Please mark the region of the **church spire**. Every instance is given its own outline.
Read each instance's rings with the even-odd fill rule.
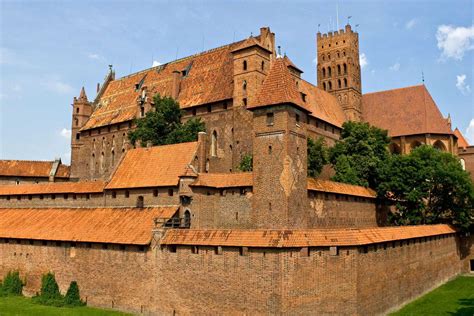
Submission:
[[[87,96],[85,90],[85,89],[83,86],[80,92],[79,99],[81,101],[86,101],[86,102],[88,101]]]

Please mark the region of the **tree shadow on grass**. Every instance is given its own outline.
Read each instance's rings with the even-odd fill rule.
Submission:
[[[474,314],[474,298],[470,298],[468,299],[460,299],[459,298],[458,303],[460,307],[454,312],[449,312],[449,315],[458,316],[473,316]]]

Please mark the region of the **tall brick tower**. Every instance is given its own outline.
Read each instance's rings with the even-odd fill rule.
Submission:
[[[296,83],[289,70],[285,59],[280,57],[274,61],[255,102],[249,105],[248,109],[253,112],[253,179],[254,183],[253,190],[254,195],[251,220],[256,228],[273,228],[277,229],[294,228],[306,228],[307,194],[307,139],[306,122],[308,113],[304,106],[305,98],[298,90]]]
[[[71,178],[76,178],[81,175],[81,171],[86,167],[81,164],[84,160],[80,158],[81,152],[82,147],[83,149],[84,144],[81,138],[80,130],[88,120],[92,112],[92,104],[88,100],[85,91],[84,87],[81,88],[80,94],[78,98],[74,97],[72,106],[73,108],[72,118],[71,137]]]
[[[344,30],[342,29],[338,31],[325,34],[317,33],[317,78],[318,86],[336,96],[346,115],[347,120],[357,121],[361,121],[361,76],[359,58],[359,48],[358,33],[353,32],[350,25],[346,25]]]

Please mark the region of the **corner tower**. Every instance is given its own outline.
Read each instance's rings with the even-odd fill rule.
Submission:
[[[71,178],[78,178],[81,174],[81,170],[84,170],[85,166],[82,166],[81,162],[85,160],[81,158],[81,151],[84,145],[81,136],[80,129],[83,127],[90,117],[92,112],[92,104],[88,100],[84,87],[81,88],[80,94],[78,98],[74,97],[73,104],[72,103],[73,111],[72,115],[71,138]]]
[[[347,120],[360,121],[362,115],[361,110],[361,76],[359,58],[359,41],[357,32],[353,32],[350,25],[346,25],[344,30],[342,29],[338,31],[325,34],[317,33],[317,78],[318,86],[331,94],[335,95],[341,105],[346,116]]]

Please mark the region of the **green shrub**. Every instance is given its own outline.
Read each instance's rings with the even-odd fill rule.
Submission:
[[[64,305],[64,298],[59,291],[59,287],[56,281],[53,273],[49,272],[42,276],[42,281],[40,294],[38,296],[34,297],[34,301],[40,304],[44,305],[48,305],[55,306],[59,307]]]
[[[252,155],[248,154],[245,154],[241,159],[238,169],[243,172],[249,172],[253,170],[253,159]]]
[[[64,302],[65,302],[65,305],[70,306],[82,306],[86,305],[80,298],[80,294],[78,285],[76,281],[72,281],[67,291]]]
[[[0,282],[0,296],[20,296],[22,295],[22,291],[24,284],[21,280],[18,271],[10,271],[5,278],[1,284]]]

